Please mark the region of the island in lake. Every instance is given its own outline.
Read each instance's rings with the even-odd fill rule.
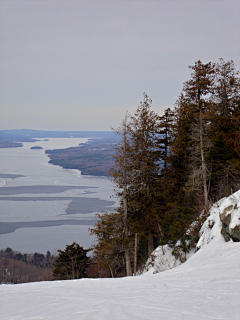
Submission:
[[[40,146],[34,146],[29,149],[44,149]]]

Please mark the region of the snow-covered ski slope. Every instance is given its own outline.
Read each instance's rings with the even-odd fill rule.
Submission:
[[[81,320],[85,319],[108,320],[126,319],[133,320],[145,320],[149,319],[170,320],[180,319],[191,320],[217,319],[240,320],[240,243],[228,242],[227,244],[219,234],[207,245],[200,250],[185,263],[178,267],[158,274],[116,279],[90,279],[63,281],[31,283],[14,285],[4,285],[0,286],[1,302],[0,320],[48,320],[52,319],[61,320]]]
[[[7,320],[110,320],[122,320],[126,319],[133,320],[207,320],[240,320],[240,242],[225,242],[220,232],[219,210],[223,209],[224,202],[229,207],[229,201],[235,203],[234,218],[237,214],[239,222],[240,198],[240,190],[233,197],[213,206],[209,217],[201,231],[204,241],[200,237],[201,243],[201,248],[179,267],[156,274],[146,274],[141,276],[115,279],[86,279],[65,281],[43,282],[0,286],[0,320]],[[215,222],[214,227],[207,232],[209,219]]]

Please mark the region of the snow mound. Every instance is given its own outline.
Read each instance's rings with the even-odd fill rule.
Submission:
[[[225,213],[225,216],[231,215],[231,219],[230,222],[229,227],[231,230],[233,229],[240,224],[240,190],[239,190],[233,194],[229,197],[224,200],[220,207],[220,215]]]
[[[153,252],[148,260],[147,260],[145,268],[143,272],[143,274],[153,274],[161,272],[179,266],[181,263],[180,259],[173,255],[172,252],[173,249],[169,246],[167,245],[163,245],[165,246],[158,246]]]
[[[209,216],[203,224],[200,230],[199,235],[200,237],[196,247],[197,250],[201,248],[205,245],[209,243],[212,239],[221,234],[222,224],[220,217],[224,212],[226,216],[231,214],[231,220],[229,226],[230,231],[240,224],[240,190],[239,190],[227,198],[221,199],[212,206],[209,212]],[[196,250],[194,249],[185,255],[182,251],[175,252],[175,248],[171,248],[168,244],[163,246],[160,246],[155,249],[150,257],[147,262],[144,269],[140,274],[146,274],[148,275],[157,273],[177,267],[187,260],[193,255]]]
[[[237,191],[230,196],[222,199],[215,203],[210,210],[210,214],[204,223],[200,231],[200,238],[197,244],[197,248],[200,248],[211,241],[216,235],[221,234],[222,226],[221,218],[220,220],[221,215],[225,214],[225,216],[231,215],[230,219],[229,228],[231,234],[231,229],[233,229],[240,224],[240,190]]]
[[[144,268],[142,272],[139,272],[139,274],[148,275],[154,274],[171,269],[177,267],[187,260],[188,259],[194,254],[193,250],[188,253],[187,254],[178,249],[178,242],[174,248],[173,248],[168,245],[158,246],[153,252],[147,261]]]
[[[210,210],[209,215],[205,222],[203,224],[200,230],[199,235],[200,237],[196,247],[200,249],[202,247],[206,244],[208,244],[216,235],[221,234],[222,223],[220,219],[219,212],[220,214],[220,207],[223,202],[224,202],[226,198],[224,198],[213,204],[213,205]]]

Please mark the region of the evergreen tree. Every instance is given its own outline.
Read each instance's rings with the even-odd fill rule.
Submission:
[[[126,272],[127,276],[132,276],[132,271],[130,258],[129,237],[129,204],[128,206],[129,198],[129,188],[132,182],[132,150],[130,142],[130,131],[129,120],[130,116],[127,111],[120,127],[115,131],[122,139],[114,145],[115,154],[113,157],[115,161],[115,165],[109,172],[112,178],[112,180],[117,188],[116,194],[120,199],[120,203],[119,212],[122,216],[124,228],[124,247],[126,266]]]
[[[236,188],[239,183],[240,172],[239,151],[240,121],[239,78],[232,61],[226,63],[221,59],[219,64],[196,62],[194,66],[190,66],[191,78],[183,85],[183,90],[176,104],[173,125],[171,131],[169,155],[167,159],[168,163],[167,189],[166,209],[164,222],[165,238],[171,241],[181,235],[181,228],[176,228],[178,220],[183,232],[190,222],[197,218],[201,210],[202,199],[206,210],[210,198],[218,199],[229,194],[230,190]],[[181,209],[188,203],[187,197],[193,199],[190,208],[191,214]]]
[[[220,62],[216,64],[215,73],[215,82],[214,91],[211,97],[211,103],[212,107],[211,118],[210,135],[212,138],[212,148],[208,160],[212,167],[210,190],[212,197],[217,200],[230,194],[234,190],[238,188],[240,181],[240,83],[239,72],[235,69],[233,61],[226,62],[220,58]]]
[[[148,257],[150,255],[156,246],[154,238],[159,239],[158,203],[160,198],[161,185],[160,182],[160,175],[161,171],[160,166],[162,159],[160,133],[161,135],[160,118],[155,112],[151,110],[151,106],[152,102],[144,92],[144,98],[131,118],[130,127],[130,141],[132,152],[131,156],[132,168],[132,182],[130,188],[130,213],[130,223],[133,227],[132,232],[141,234],[147,238]]]
[[[171,130],[169,152],[167,159],[168,167],[166,180],[167,184],[165,196],[165,212],[163,225],[165,240],[169,243],[173,244],[180,238],[184,244],[186,236],[186,231],[190,224],[196,217],[198,213],[197,202],[203,198],[204,208],[208,209],[208,184],[209,180],[208,167],[206,160],[209,146],[208,127],[209,122],[208,117],[210,105],[209,98],[213,90],[214,80],[214,64],[210,63],[204,64],[199,60],[194,65],[189,67],[191,71],[191,77],[183,86],[183,90],[179,98],[176,103]]]
[[[136,233],[138,236],[139,246],[138,259],[139,263],[150,255],[159,242],[161,229],[158,208],[161,201],[161,167],[162,156],[161,145],[162,147],[160,120],[159,116],[151,110],[151,101],[145,93],[143,100],[138,107],[133,116],[131,116],[127,113],[119,128],[115,131],[121,139],[114,146],[115,153],[114,157],[115,163],[114,167],[109,171],[116,188],[116,194],[119,199],[119,206],[116,213],[99,215],[100,220],[91,232],[98,236],[98,243],[95,247],[95,252],[101,255],[110,256],[113,261],[120,260],[123,256],[127,276],[132,275],[132,269],[135,238]],[[112,267],[108,262],[110,270]],[[107,237],[103,238],[104,233]]]
[[[120,208],[115,212],[97,214],[98,220],[94,227],[90,230],[92,235],[93,235],[97,238],[97,242],[94,246],[93,256],[92,263],[94,263],[95,267],[98,271],[99,277],[115,277],[127,275],[126,257],[125,253],[127,248],[129,248],[129,243],[127,238],[127,241],[125,237],[124,226],[124,217]]]
[[[199,162],[201,163],[200,170],[200,176],[203,186],[204,204],[206,211],[208,208],[208,185],[207,176],[206,153],[205,155],[206,147],[204,141],[204,139],[207,134],[207,118],[204,113],[208,111],[209,104],[209,100],[208,96],[212,93],[213,89],[214,81],[214,65],[210,62],[204,65],[199,59],[194,66],[189,67],[192,71],[191,75],[191,79],[185,82],[183,89],[184,94],[188,101],[189,106],[195,113],[195,123],[198,125],[194,127],[195,131],[194,133],[192,129],[193,136],[193,140],[197,143],[193,143],[193,147],[195,147],[195,154],[197,154],[197,150],[199,150]]]
[[[89,261],[87,254],[90,250],[89,249],[85,249],[77,244],[78,243],[74,242],[70,245],[66,245],[65,251],[59,250],[58,251],[59,254],[55,261],[53,273],[54,279],[64,280],[71,279],[77,279],[86,277],[86,269],[88,265]]]

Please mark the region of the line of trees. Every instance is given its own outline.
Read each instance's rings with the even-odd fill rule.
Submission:
[[[222,58],[218,63],[210,63],[203,64],[200,60],[190,67],[191,75],[190,79],[186,82],[173,110],[167,109],[161,117],[151,109],[152,100],[144,93],[143,100],[132,116],[127,112],[119,127],[115,131],[120,138],[114,147],[115,153],[114,157],[115,165],[109,172],[116,187],[115,191],[119,201],[119,206],[115,212],[98,214],[98,221],[91,232],[97,237],[92,262],[99,276],[115,276],[131,275],[142,266],[155,248],[160,244],[178,245],[179,249],[187,252],[197,238],[197,232],[201,224],[201,218],[206,214],[212,202],[230,194],[240,186],[240,83],[239,74],[235,69],[233,61],[226,62]],[[189,228],[194,221],[198,221],[194,228]]]
[[[41,253],[28,254],[15,251],[8,247],[4,250],[0,250],[0,283],[20,283],[40,281],[48,281],[52,279],[52,268],[55,258],[48,250],[45,255]]]
[[[91,249],[85,249],[75,242],[70,245],[66,245],[65,250],[57,250],[57,253],[52,255],[48,250],[46,255],[40,253],[28,254],[15,251],[9,248],[0,251],[0,283],[20,283],[42,281],[59,280],[78,279],[88,277],[88,269],[91,259],[86,255]],[[91,277],[94,275],[90,268]]]

